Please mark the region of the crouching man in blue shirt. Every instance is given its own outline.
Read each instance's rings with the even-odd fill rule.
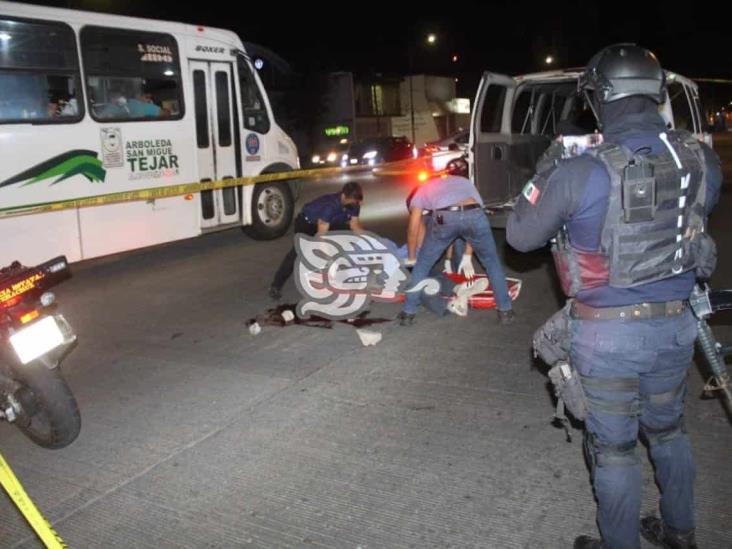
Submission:
[[[363,192],[361,186],[356,182],[350,182],[345,184],[339,193],[326,194],[315,199],[305,205],[294,221],[294,234],[303,233],[309,236],[321,235],[331,230],[350,230],[360,234],[364,229],[359,220],[360,206],[363,200]],[[281,291],[285,283],[292,274],[297,254],[294,246],[283,259],[275,275],[269,291],[269,296],[273,299],[278,300],[282,298]]]

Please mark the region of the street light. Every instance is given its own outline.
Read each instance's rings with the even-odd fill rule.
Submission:
[[[408,42],[409,68],[409,85],[410,103],[411,125],[412,144],[414,145],[416,140],[415,125],[415,121],[413,87],[413,52],[412,43]],[[436,44],[437,40],[437,34],[431,33],[426,36],[426,44],[431,46]]]
[[[546,57],[545,62],[548,65],[550,65],[554,63],[554,57],[550,55]]]

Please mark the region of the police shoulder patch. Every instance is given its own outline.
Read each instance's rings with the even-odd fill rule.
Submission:
[[[531,180],[523,187],[522,193],[526,200],[534,206],[537,202],[541,193],[540,189],[533,183],[533,180]]]

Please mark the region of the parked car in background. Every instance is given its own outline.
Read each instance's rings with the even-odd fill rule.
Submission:
[[[417,154],[416,148],[407,138],[403,137],[383,137],[369,138],[361,141],[355,142],[350,146],[347,154],[343,156],[341,163],[343,167],[350,165],[364,165],[373,166],[378,164],[416,158]]]
[[[323,149],[319,152],[317,152],[312,156],[311,160],[313,167],[325,167],[340,166],[344,154],[346,154],[349,148],[349,144],[347,143],[339,143]]]
[[[429,165],[433,171],[441,171],[446,169],[450,161],[457,159],[467,154],[470,134],[469,130],[463,130],[441,140],[434,141],[427,143],[418,150],[418,155],[429,160]]]

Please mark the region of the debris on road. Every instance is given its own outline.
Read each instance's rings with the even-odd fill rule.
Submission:
[[[382,339],[382,334],[376,331],[361,329],[355,329],[361,341],[364,346],[373,346],[379,343]]]
[[[373,325],[392,321],[394,319],[382,318],[368,318],[369,311],[364,311],[354,318],[335,321],[330,319],[314,315],[307,318],[300,318],[295,314],[296,304],[283,304],[271,309],[247,321],[247,326],[251,335],[257,336],[265,326],[285,327],[296,325],[319,328],[332,329],[336,323],[354,327],[358,331],[362,328]],[[381,333],[365,330],[369,334],[378,334],[378,340],[371,343],[364,343],[364,345],[374,345],[381,340]],[[375,336],[367,334],[366,339],[370,342]],[[363,343],[363,336],[359,335]]]

